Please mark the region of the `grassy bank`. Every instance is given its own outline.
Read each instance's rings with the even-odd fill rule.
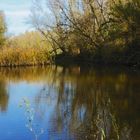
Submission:
[[[0,52],[0,66],[23,66],[44,65],[50,63],[50,59],[46,49],[48,48],[42,47],[44,48],[38,47],[37,49],[32,47],[31,48],[9,47],[4,47]]]
[[[9,67],[18,66],[28,66],[43,65],[47,65],[53,63],[65,65],[71,64],[90,65],[117,65],[121,66],[121,65],[134,67],[140,67],[140,56],[139,50],[135,55],[131,55],[131,51],[129,50],[121,52],[115,52],[107,55],[107,53],[105,56],[105,53],[99,53],[95,52],[95,54],[81,54],[77,55],[63,54],[59,54],[55,56],[55,60],[53,61],[51,56],[48,51],[48,48],[46,47],[3,47],[0,52],[0,67],[3,66],[11,66]]]

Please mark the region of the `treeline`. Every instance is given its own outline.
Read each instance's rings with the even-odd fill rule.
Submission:
[[[7,29],[6,23],[5,20],[5,16],[3,12],[1,10],[0,15],[0,66],[18,66],[43,65],[47,64],[52,62],[49,52],[51,50],[51,46],[49,42],[47,42],[45,38],[37,31],[27,32],[21,35],[8,37],[6,33]]]
[[[34,6],[32,17],[32,21],[38,31],[40,31],[44,37],[52,43],[53,53],[57,56],[58,54],[56,50],[61,50],[61,56],[69,56],[79,58],[80,61],[89,61],[99,63],[108,63],[134,65],[140,65],[140,0],[56,0],[46,0],[46,5],[43,1],[41,8],[41,4],[37,0]],[[46,12],[49,7],[48,15]],[[44,6],[47,5],[47,7]]]

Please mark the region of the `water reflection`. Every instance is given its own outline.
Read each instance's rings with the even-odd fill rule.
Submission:
[[[7,92],[5,81],[1,80],[0,81],[0,109],[2,112],[6,111],[8,103],[9,96]]]
[[[39,123],[41,128],[43,128],[44,132],[40,139],[41,140],[50,139],[59,140],[82,140],[89,139],[87,140],[114,139],[125,140],[129,139],[140,140],[140,105],[139,101],[140,95],[140,75],[139,71],[135,71],[124,68],[120,69],[112,68],[85,68],[77,66],[75,67],[67,67],[51,66],[42,68],[41,67],[29,68],[17,68],[11,69],[5,68],[0,70],[0,76],[4,79],[0,83],[0,102],[1,110],[5,110],[8,103],[9,96],[6,92],[6,87],[8,82],[13,83],[16,85],[21,82],[25,81],[28,86],[31,83],[36,83],[40,87],[35,94],[31,93],[30,101],[34,108],[36,113],[36,118],[34,124]],[[21,97],[24,97],[24,93]],[[13,95],[10,95],[11,99]]]

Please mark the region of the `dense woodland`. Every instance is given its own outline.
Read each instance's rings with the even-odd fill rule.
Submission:
[[[140,62],[140,1],[138,0],[44,0],[42,3],[37,0],[33,2],[33,7],[31,11],[31,17],[30,15],[31,24],[35,27],[36,31],[25,33],[25,34],[9,38],[5,36],[6,26],[4,18],[4,15],[1,11],[0,18],[0,44],[1,48],[0,55],[0,65],[3,66],[11,65],[9,66],[20,65],[29,65],[46,64],[54,62],[56,60],[66,61],[68,59],[84,62],[91,63],[110,64],[122,64],[134,66],[139,66]]]

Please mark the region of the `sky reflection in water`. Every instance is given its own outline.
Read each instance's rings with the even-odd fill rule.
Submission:
[[[130,71],[125,68],[119,69],[112,68],[108,69],[96,68],[87,68],[85,69],[81,67],[62,67],[50,66],[52,67],[38,68],[18,68],[10,69],[6,68],[0,69],[0,130],[0,140],[12,140],[10,139],[19,140],[35,140],[35,137],[32,131],[29,130],[26,126],[28,122],[25,109],[20,107],[19,106],[23,98],[27,98],[35,112],[33,122],[34,128],[38,134],[41,129],[45,131],[40,135],[39,140],[76,140],[93,139],[94,135],[96,131],[92,124],[97,116],[97,112],[100,117],[102,113],[103,108],[107,116],[109,113],[113,113],[116,116],[118,124],[122,132],[124,132],[123,126],[127,127],[128,131],[132,130],[131,133],[132,137],[137,140],[140,138],[140,105],[139,101],[140,95],[140,77],[139,72]],[[110,120],[107,118],[108,135],[112,135],[112,127],[110,127]],[[111,101],[110,106],[106,105],[109,100]]]

